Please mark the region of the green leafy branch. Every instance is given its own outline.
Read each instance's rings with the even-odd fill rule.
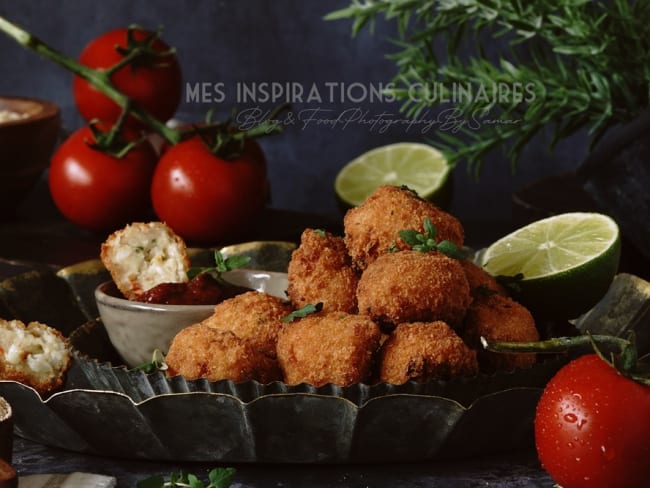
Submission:
[[[398,25],[398,38],[393,40],[396,51],[387,56],[395,62],[397,72],[391,92],[402,104],[402,110],[411,117],[417,117],[430,107],[442,105],[444,96],[434,99],[426,93],[435,83],[448,97],[453,86],[520,86],[527,90],[528,97],[476,96],[453,100],[459,111],[458,117],[480,119],[490,113],[490,119],[512,120],[509,124],[482,124],[478,127],[461,126],[455,135],[438,130],[436,143],[443,149],[452,165],[463,159],[478,173],[485,155],[501,147],[515,168],[525,145],[549,126],[553,131],[550,147],[582,129],[589,130],[592,146],[613,126],[633,119],[648,107],[650,100],[650,2],[643,0],[526,0],[352,0],[349,6],[329,14],[326,19],[352,19],[352,34],[356,35],[381,17]],[[496,52],[487,53],[486,45]]]

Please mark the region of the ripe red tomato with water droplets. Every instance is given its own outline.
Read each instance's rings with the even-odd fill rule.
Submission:
[[[69,220],[83,228],[99,232],[112,231],[132,221],[145,217],[150,210],[150,186],[157,159],[157,154],[148,142],[144,141],[133,148],[121,159],[92,148],[89,144],[94,142],[94,136],[90,128],[85,126],[75,132],[59,146],[51,160],[48,176],[50,193],[55,204],[62,214]],[[129,140],[135,140],[138,136],[133,132],[127,130]]]
[[[625,377],[595,354],[589,354],[572,361],[560,370],[548,383],[537,406],[535,422],[535,438],[537,451],[541,464],[554,480],[564,488],[647,488],[650,484],[650,388]]]
[[[224,243],[239,238],[257,225],[256,218],[264,207],[268,196],[268,184],[266,168],[263,154],[256,142],[247,140],[243,153],[229,161],[212,153],[204,141],[198,136],[194,136],[167,149],[159,161],[154,174],[151,189],[152,203],[157,217],[166,223],[185,240],[191,243],[204,244]]]
[[[116,88],[154,117],[163,122],[168,121],[175,113],[182,97],[182,75],[178,60],[174,52],[158,58],[136,62],[117,69],[111,76],[111,81]],[[80,63],[93,69],[108,69],[125,58],[118,48],[127,48],[128,29],[122,28],[109,31],[92,40],[83,50],[79,58]],[[115,123],[121,112],[120,107],[114,102],[81,77],[75,76],[73,82],[73,91],[75,102],[80,113],[86,121],[97,119],[107,123]],[[155,39],[150,48],[159,53],[169,52],[170,47],[160,39]],[[137,41],[143,41],[152,33],[141,29],[132,29],[133,38]],[[135,118],[129,118],[131,124],[142,126]]]

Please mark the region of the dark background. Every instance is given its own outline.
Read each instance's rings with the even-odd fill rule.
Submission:
[[[236,106],[240,109],[254,108],[259,104],[238,100],[236,90],[238,84],[257,82],[290,82],[307,90],[315,83],[323,99],[322,103],[293,100],[293,111],[322,109],[335,118],[346,110],[367,110],[367,118],[388,111],[394,120],[405,119],[399,112],[399,104],[378,100],[340,100],[338,94],[330,101],[327,83],[336,83],[337,90],[356,82],[368,87],[388,83],[395,73],[395,67],[385,56],[395,49],[386,39],[395,35],[395,24],[379,21],[373,34],[367,30],[352,39],[350,21],[326,21],[322,18],[329,12],[348,5],[348,0],[325,1],[311,0],[217,0],[95,1],[0,0],[0,15],[21,26],[57,49],[75,57],[92,38],[107,30],[135,23],[149,28],[164,27],[163,38],[177,48],[186,84],[223,83],[226,100],[221,103],[187,100],[187,84],[177,118],[187,121],[201,119],[209,109],[224,117]],[[419,141],[435,137],[434,131],[424,134],[396,126],[384,132],[361,123],[333,127],[312,123],[305,128],[298,125],[288,126],[284,134],[261,141],[269,161],[273,207],[307,211],[334,216],[340,216],[332,188],[336,173],[347,162],[368,149],[397,141]],[[512,192],[541,177],[575,168],[586,154],[583,134],[561,144],[552,154],[548,150],[546,137],[536,138],[525,151],[518,171],[512,172],[508,161],[498,152],[487,157],[479,182],[469,176],[465,164],[454,169],[455,190],[451,210],[464,222],[509,220]],[[70,131],[82,124],[71,95],[71,74],[0,34],[0,94],[31,96],[52,100],[62,107],[64,127]],[[359,96],[355,90],[351,98]]]

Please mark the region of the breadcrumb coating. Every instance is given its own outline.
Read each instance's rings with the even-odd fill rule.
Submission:
[[[540,339],[539,333],[532,315],[527,308],[510,298],[497,294],[484,294],[475,299],[468,311],[464,323],[464,328],[461,335],[470,347],[477,348],[479,364],[482,371],[490,373],[499,370],[508,370],[531,367],[536,361],[536,355],[532,353],[524,354],[510,354],[496,353],[484,350],[480,343],[480,336],[492,341],[510,341],[514,342],[535,341]]]
[[[368,315],[374,320],[395,325],[403,322],[428,321],[442,320],[455,327],[461,324],[471,300],[469,285],[463,267],[459,261],[437,252],[422,253],[408,250],[383,255],[368,266],[361,276],[357,290],[359,313]]]
[[[202,324],[224,331],[230,331],[240,338],[246,340],[255,348],[271,358],[276,358],[276,346],[278,334],[284,324],[281,319],[291,313],[292,308],[288,303],[277,297],[262,292],[250,291],[226,300],[216,305],[213,315],[204,320]]]
[[[305,382],[317,386],[331,383],[342,386],[364,382],[371,376],[374,356],[379,346],[381,335],[379,327],[368,317],[338,312],[330,312],[311,315],[287,324],[280,333],[277,346],[278,359],[286,383],[291,385]]]
[[[460,376],[472,376],[478,374],[478,365],[476,352],[467,346],[448,324],[442,321],[416,322],[399,324],[381,348],[379,380],[394,384],[402,384],[408,381],[426,382],[432,380],[444,380]]]
[[[323,303],[323,311],[340,311],[353,313],[357,311],[356,296],[356,289],[358,282],[358,274],[353,268],[342,237],[335,236],[330,233],[306,228],[302,233],[300,246],[293,252],[288,268],[288,297],[296,308],[301,308],[307,304]]]
[[[506,296],[510,295],[509,294],[505,287],[502,285],[491,275],[487,271],[470,260],[462,260],[461,263],[465,270],[472,296],[474,297],[481,294],[497,293]]]
[[[360,269],[364,269],[381,255],[392,249],[402,250],[410,248],[399,236],[401,230],[415,230],[424,233],[424,222],[427,217],[437,229],[436,241],[450,240],[460,248],[464,242],[464,231],[460,222],[453,216],[437,207],[432,203],[422,199],[413,191],[404,187],[385,185],[376,190],[359,206],[348,210],[344,217],[345,242],[354,264]]]
[[[182,329],[173,339],[165,359],[168,368],[167,372],[168,376],[181,375],[190,380],[202,378],[212,381],[228,379],[236,382],[254,380],[265,383],[281,379],[281,374],[276,361],[268,357],[245,340],[228,331],[198,323]]]

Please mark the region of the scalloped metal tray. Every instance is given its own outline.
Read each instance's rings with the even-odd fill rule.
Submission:
[[[544,385],[563,363],[562,359],[545,361],[528,370],[444,382],[369,385],[360,384],[342,388],[330,384],[316,389],[309,385],[288,386],[282,383],[184,381],[182,377],[166,378],[162,373],[146,374],[114,365],[115,353],[96,312],[91,290],[108,276],[99,261],[88,261],[57,272],[30,272],[0,283],[0,316],[43,321],[69,335],[75,347],[74,361],[63,390],[44,400],[30,387],[11,381],[0,381],[0,392],[13,406],[16,432],[23,437],[52,446],[80,452],[139,459],[220,462],[299,463],[331,463],[405,461],[463,458],[534,446],[532,429],[535,407]],[[248,243],[245,251],[262,258],[253,261],[259,268],[283,269],[293,245],[282,243]],[[194,257],[199,260],[204,253],[198,252]]]

